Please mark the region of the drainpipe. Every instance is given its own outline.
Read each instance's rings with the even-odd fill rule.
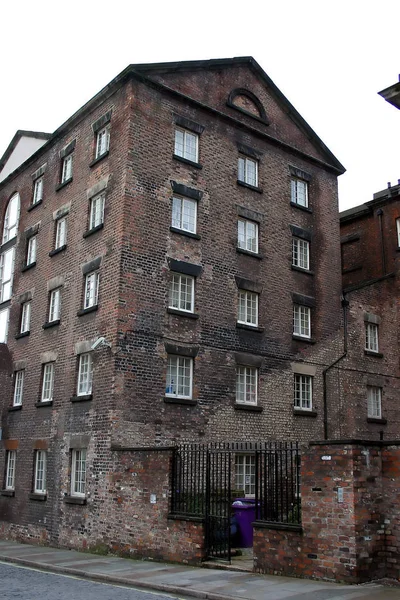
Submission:
[[[379,219],[380,238],[381,244],[381,255],[382,263],[383,275],[387,274],[386,266],[386,262],[385,249],[384,242],[383,221],[383,211],[381,208],[377,210],[377,215]],[[390,188],[390,183],[389,186]]]
[[[327,386],[327,372],[331,369],[341,361],[347,354],[347,335],[348,331],[347,324],[347,309],[349,305],[349,302],[346,298],[344,293],[343,293],[341,302],[343,311],[343,328],[344,338],[343,342],[344,346],[344,350],[343,354],[339,357],[332,363],[323,370],[323,402],[324,424],[324,440],[328,440],[328,409]]]

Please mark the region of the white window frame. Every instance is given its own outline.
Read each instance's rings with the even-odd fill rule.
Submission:
[[[365,322],[365,350],[370,352],[374,352],[379,353],[379,329],[378,325],[373,323]]]
[[[293,309],[293,335],[309,339],[311,338],[311,308],[300,304],[294,304]]]
[[[313,377],[309,375],[305,375],[296,373],[294,375],[294,408],[298,410],[312,411],[313,401]]]
[[[96,152],[95,159],[99,158],[105,154],[109,151],[110,137],[110,126],[108,125],[99,130],[96,134]]]
[[[258,369],[255,367],[236,365],[236,403],[256,406],[258,402]]]
[[[35,263],[36,262],[37,250],[37,235],[32,235],[28,240],[27,252],[26,259],[26,266],[28,266]]]
[[[48,317],[49,323],[60,320],[61,310],[61,288],[57,288],[50,292],[49,305],[49,315]]]
[[[9,200],[5,214],[4,221],[3,229],[2,244],[3,244],[17,236],[20,212],[20,197],[18,193],[16,193]],[[12,214],[14,211],[14,215]]]
[[[33,492],[36,494],[46,494],[47,490],[47,452],[44,450],[35,450],[35,458],[34,481]]]
[[[77,396],[83,396],[92,394],[93,380],[93,359],[91,353],[84,353],[79,356],[79,364],[77,386]]]
[[[308,271],[310,267],[310,246],[309,241],[296,237],[292,237],[292,265],[298,268],[300,268]]]
[[[54,381],[54,362],[51,362],[43,364],[42,381],[41,402],[45,403],[53,401]]]
[[[84,310],[98,305],[99,280],[99,271],[92,271],[85,276],[84,297]]]
[[[33,192],[32,205],[36,205],[37,204],[43,200],[43,192],[44,178],[45,177],[41,176],[34,181],[34,187]]]
[[[59,219],[56,222],[56,230],[55,249],[59,249],[67,244],[67,219],[68,218],[64,217]]]
[[[175,132],[175,138],[174,151],[175,155],[183,158],[192,162],[198,163],[199,149],[199,138],[198,134],[183,128],[176,127]],[[188,142],[193,138],[195,148],[194,153],[191,151],[192,147]]]
[[[193,359],[188,357],[175,355],[168,355],[167,366],[166,390],[165,395],[169,397],[187,399],[192,399],[193,389]],[[173,378],[172,369],[176,369],[176,382]],[[189,385],[182,383],[182,379],[187,380],[189,377]],[[189,370],[189,376],[185,373]],[[189,389],[188,393],[184,392]]]
[[[21,314],[20,333],[26,333],[30,331],[31,309],[31,301],[27,301],[22,304],[21,310]]]
[[[296,205],[301,207],[308,208],[309,203],[308,194],[308,182],[300,178],[292,177],[291,180],[291,202]]]
[[[367,386],[367,414],[368,418],[373,418],[382,419],[382,388],[378,386]]]
[[[239,289],[238,292],[238,316],[237,323],[243,324],[254,327],[258,326],[259,298],[259,293],[253,292],[247,290]]]
[[[69,154],[63,158],[61,183],[64,183],[68,181],[72,178],[73,170],[73,153]]]
[[[259,226],[257,222],[239,217],[238,222],[238,230],[237,247],[243,250],[257,254],[258,252],[258,234]],[[254,226],[254,236],[251,235],[251,230]]]
[[[172,227],[191,233],[196,234],[197,224],[197,201],[189,198],[177,196],[174,195],[172,201]]]
[[[245,183],[254,187],[258,187],[258,160],[256,159],[245,156],[239,156],[238,161],[238,181]]]
[[[194,277],[180,273],[172,272],[169,287],[169,308],[184,312],[193,313],[194,311],[194,295],[195,291],[194,284]]]
[[[256,466],[256,459],[255,454],[235,454],[235,489],[243,491],[245,497],[249,497],[250,498],[255,496],[255,492],[256,474],[255,470]]]
[[[10,299],[12,295],[12,290],[14,270],[15,256],[15,247],[8,249],[0,255],[0,302],[4,302]],[[9,272],[5,275],[5,266],[7,263],[8,257],[10,257],[9,264]]]
[[[105,196],[105,192],[103,192],[94,196],[90,199],[90,205],[89,226],[89,230],[93,229],[104,223],[104,218]]]
[[[86,482],[87,460],[87,450],[83,448],[79,449],[73,449],[71,453],[71,487],[70,491],[72,496],[84,498],[86,495]]]
[[[11,491],[15,491],[15,482],[16,460],[16,450],[8,450],[7,453],[6,464],[5,485],[5,489]]]
[[[7,343],[8,332],[9,316],[9,309],[7,306],[7,308],[0,311],[0,343]]]
[[[23,402],[23,398],[24,376],[25,372],[23,369],[14,372],[14,385],[13,402],[13,406],[21,406]]]

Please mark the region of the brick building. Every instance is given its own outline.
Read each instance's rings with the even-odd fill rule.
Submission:
[[[345,170],[252,57],[235,59],[129,66],[48,138],[34,153],[8,173],[0,184],[1,272],[0,341],[7,344],[1,363],[8,371],[1,396],[3,488],[0,498],[0,514],[5,532],[72,545],[107,537],[117,497],[113,493],[116,449],[169,446],[184,441],[283,439],[304,441],[323,437],[331,421],[331,434],[339,428],[337,385],[326,379],[327,370],[343,353],[339,228],[336,177]],[[251,473],[252,459],[245,455],[238,458],[237,486],[245,488],[245,473]],[[3,170],[9,168],[6,155],[0,163]]]

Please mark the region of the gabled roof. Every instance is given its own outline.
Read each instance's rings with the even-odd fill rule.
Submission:
[[[46,141],[51,137],[50,133],[39,132],[22,130],[18,130],[15,134],[7,148],[4,153],[0,159],[0,172],[4,167],[7,161],[16,147],[18,143],[22,137],[26,137],[38,139],[42,139]]]

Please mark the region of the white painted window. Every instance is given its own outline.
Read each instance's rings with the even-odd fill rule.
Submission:
[[[397,219],[396,220],[397,238],[397,244],[399,248],[400,246],[400,218],[399,218]]]
[[[80,396],[84,395],[88,395],[92,393],[93,368],[92,361],[92,356],[90,353],[80,354],[79,361],[78,381],[77,390],[77,395]]]
[[[28,243],[27,252],[26,265],[28,266],[36,262],[37,250],[37,236],[33,236],[29,238]]]
[[[31,308],[31,303],[30,301],[28,302],[24,302],[22,305],[21,312],[21,316],[20,333],[25,333],[30,331]]]
[[[247,184],[256,187],[258,186],[258,161],[247,157],[239,157],[238,162],[238,180]]]
[[[252,221],[244,219],[238,219],[238,247],[247,251],[255,253],[258,253],[258,224]]]
[[[97,305],[98,301],[99,274],[97,271],[87,274],[85,280],[85,288],[84,305],[84,309],[86,309]]]
[[[175,309],[193,313],[194,309],[194,278],[189,276],[177,273],[173,273],[171,277],[169,292],[169,307]]]
[[[71,495],[73,496],[84,497],[86,492],[86,456],[87,454],[86,449],[73,449],[72,452],[71,479]]]
[[[35,450],[35,462],[34,485],[33,493],[46,494],[46,482],[47,460],[47,455],[46,451],[42,450]]]
[[[382,388],[374,386],[368,386],[367,389],[368,414],[368,417],[373,418],[382,418],[382,410],[381,406],[382,394]]]
[[[56,225],[56,234],[55,249],[57,249],[63,247],[67,242],[67,220],[66,218],[62,218],[57,220]]]
[[[291,199],[292,203],[296,204],[303,207],[308,207],[308,183],[303,180],[295,178],[291,178]]]
[[[365,349],[372,352],[379,352],[378,335],[378,325],[371,323],[365,323]]]
[[[3,309],[5,310],[0,311],[0,343],[6,343],[7,341],[8,332],[9,312],[9,308]]]
[[[244,290],[238,290],[238,322],[244,324],[254,326],[258,326],[258,293],[256,293]]]
[[[15,490],[15,481],[16,459],[16,450],[8,450],[7,453],[6,466],[5,489],[8,490]]]
[[[60,319],[61,311],[61,289],[59,288],[54,290],[50,292],[49,313],[49,322],[53,322]]]
[[[237,366],[236,371],[236,403],[256,405],[257,404],[258,386],[258,372],[257,368],[245,366]]]
[[[190,199],[178,197],[173,197],[172,206],[172,226],[187,232],[196,233],[197,209],[197,202]]]
[[[47,363],[43,365],[43,376],[42,387],[41,402],[49,402],[53,400],[54,373],[54,363]]]
[[[175,155],[182,157],[193,162],[198,162],[198,135],[189,131],[182,129],[175,129]]]
[[[299,336],[307,338],[311,338],[311,312],[310,308],[302,305],[296,305],[295,303],[293,310],[293,334]]]
[[[294,237],[292,240],[292,265],[309,271],[309,242],[305,240],[298,238]]]
[[[294,407],[298,409],[305,410],[312,410],[312,377],[307,375],[294,374]]]
[[[22,406],[23,395],[24,375],[24,370],[19,370],[14,373],[14,387],[13,402],[13,406]]]
[[[63,183],[67,181],[72,178],[73,166],[73,156],[74,155],[70,154],[68,156],[64,157],[62,165],[62,172],[61,183]]]
[[[246,496],[254,496],[255,492],[255,454],[235,454],[235,490],[242,490]]]
[[[104,154],[109,151],[110,134],[110,130],[109,126],[107,126],[97,132],[96,141],[96,158],[98,158]]]
[[[12,285],[14,270],[14,266],[15,248],[11,248],[0,255],[0,302],[4,302],[10,299],[12,294]]]
[[[105,193],[103,193],[93,197],[90,202],[90,216],[89,229],[92,229],[98,226],[104,222],[104,213],[105,197]]]
[[[43,188],[44,178],[40,177],[34,181],[34,186],[32,204],[34,205],[42,201],[43,197]]]
[[[3,244],[17,236],[18,224],[19,220],[20,208],[20,198],[17,192],[10,200],[7,207],[4,221],[2,242]]]
[[[166,396],[180,398],[192,399],[193,364],[193,359],[179,356],[169,355],[168,358],[166,387]]]

